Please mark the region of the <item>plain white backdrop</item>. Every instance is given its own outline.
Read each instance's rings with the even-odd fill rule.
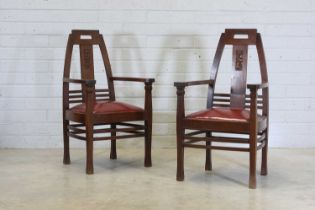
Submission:
[[[205,0],[129,0],[90,0],[0,0],[0,147],[21,148],[49,148],[62,147],[61,96],[63,65],[67,36],[72,29],[99,29],[104,36],[108,48],[114,76],[139,76],[156,77],[156,82],[153,88],[154,121],[153,146],[158,147],[175,146],[175,127],[176,95],[172,82],[195,79],[207,79],[215,50],[220,34],[226,28],[257,28],[262,35],[267,61],[270,84],[270,147],[315,147],[315,0],[266,0],[262,1],[228,0],[213,1]],[[117,99],[143,106],[143,86],[126,83],[116,83]],[[187,112],[192,112],[205,107],[206,88],[192,88],[186,94]],[[227,90],[230,80],[229,74],[231,54],[227,48],[221,67],[218,88]],[[258,81],[259,74],[255,49],[250,50],[249,81]],[[96,55],[97,85],[104,85],[103,70]],[[78,72],[78,64],[74,61],[73,70]],[[80,147],[84,146],[83,142],[73,144]]]

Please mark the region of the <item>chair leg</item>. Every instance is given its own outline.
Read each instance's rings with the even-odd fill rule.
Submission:
[[[64,120],[63,123],[63,134],[64,146],[64,150],[63,163],[66,164],[70,164],[70,159],[69,142],[69,137],[67,133],[68,133],[68,128],[69,122],[68,120]]]
[[[257,150],[257,137],[256,133],[251,133],[250,136],[250,171],[249,184],[249,188],[254,189],[256,188],[256,168]]]
[[[265,145],[262,149],[262,155],[261,170],[261,175],[266,176],[268,173],[267,163],[268,153],[268,136],[265,141]]]
[[[147,167],[151,167],[152,165],[151,153],[152,141],[152,121],[150,120],[146,120],[145,123],[145,153],[144,166]]]
[[[94,173],[93,160],[93,125],[87,123],[86,126],[86,173],[88,174],[92,174]]]
[[[212,159],[211,155],[212,157],[211,152],[212,152],[211,149],[206,149],[206,157],[205,166],[205,170],[212,170]],[[206,141],[206,146],[211,146],[211,142],[210,141]],[[210,137],[211,136],[211,132],[207,132],[206,135],[206,137]]]
[[[183,181],[184,179],[184,148],[182,144],[184,139],[183,138],[184,130],[182,129],[179,130],[181,131],[177,133],[177,173],[176,177],[177,181]]]
[[[110,159],[117,159],[116,146],[116,139],[112,139],[111,142],[111,148],[110,155]],[[116,137],[116,131],[112,131],[111,133],[111,137]],[[111,124],[111,129],[116,129],[116,125],[115,124]]]

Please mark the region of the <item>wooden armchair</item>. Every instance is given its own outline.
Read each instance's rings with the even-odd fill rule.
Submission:
[[[186,82],[174,82],[177,89],[177,181],[184,181],[184,148],[186,147],[206,149],[206,153],[205,170],[212,170],[211,150],[223,150],[249,152],[249,163],[250,167],[249,188],[256,188],[256,158],[257,150],[262,149],[262,154],[261,175],[267,175],[267,160],[269,107],[268,102],[269,99],[267,71],[263,46],[260,34],[254,29],[227,29],[221,35],[212,67],[209,80]],[[215,93],[215,85],[219,66],[225,45],[233,45],[233,60],[232,64],[233,73],[230,93]],[[208,85],[207,109],[187,115],[185,115],[184,100],[185,88],[194,85]],[[259,60],[261,77],[262,84],[246,84],[247,74],[248,45],[256,45]],[[237,147],[221,145],[225,143],[232,143],[248,146]],[[236,137],[231,137],[231,134],[243,134]],[[245,94],[248,89],[250,94]],[[204,133],[205,137],[199,135]],[[262,93],[260,96],[259,89]],[[217,145],[212,144],[213,142]]]
[[[86,174],[93,174],[93,142],[103,140],[111,140],[111,144],[110,159],[117,159],[116,148],[116,140],[120,139],[140,137],[144,137],[145,151],[144,166],[148,167],[152,166],[151,157],[152,116],[152,97],[151,92],[154,79],[148,78],[114,77],[112,75],[111,67],[103,37],[97,30],[73,30],[69,36],[66,50],[63,81],[63,122],[64,144],[64,155],[63,164],[70,164],[69,141],[69,136],[81,140],[86,141]],[[114,81],[143,82],[145,87],[145,101],[144,108],[116,101],[115,96]],[[93,45],[99,46],[106,72],[108,89],[99,89],[95,88],[93,56]],[[70,78],[70,69],[72,53],[74,45],[78,45],[80,52],[81,74],[81,79],[74,79]],[[80,89],[70,90],[69,83],[79,84]],[[144,125],[128,122],[130,121],[144,121]],[[124,135],[117,135],[118,132]]]

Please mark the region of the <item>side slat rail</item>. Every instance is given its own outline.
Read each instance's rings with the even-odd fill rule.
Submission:
[[[215,93],[213,99],[213,107],[230,107],[230,94],[226,93]],[[262,95],[258,95],[257,98],[257,108],[259,109],[263,109],[263,99]],[[250,95],[247,94],[246,97],[245,104],[245,108],[249,109],[250,107]]]
[[[226,150],[233,151],[240,151],[247,152],[249,151],[249,147],[234,147],[216,146],[210,145],[212,146],[208,146],[204,144],[197,144],[195,143],[204,142],[211,142],[226,143],[247,144],[249,145],[249,138],[242,138],[224,137],[216,136],[208,137],[194,136],[201,134],[206,133],[206,131],[193,131],[195,132],[191,132],[184,135],[184,141],[183,146],[186,147],[196,148],[205,149]],[[266,133],[264,132],[260,134],[260,135],[257,139],[258,147],[257,145],[257,150],[262,149],[265,144],[266,137]]]
[[[93,141],[110,140],[114,140],[129,138],[144,137],[145,135],[145,131],[144,133],[145,126],[143,125],[134,124],[130,123],[118,123],[115,125],[122,126],[124,127],[116,127],[116,129],[108,128],[97,128],[97,126],[102,126],[109,125],[111,124],[97,124],[93,126],[95,127],[94,132],[96,134],[105,134],[110,133],[114,131],[118,133],[126,133],[128,134],[116,135],[115,137],[107,136],[94,137]],[[68,134],[69,136],[80,140],[84,140],[85,142],[86,138],[85,135],[81,135],[86,133],[85,126],[84,124],[73,124],[68,126]]]
[[[82,90],[70,90],[69,93],[69,102],[70,104],[77,103],[83,103],[83,97]],[[110,94],[109,89],[96,89],[95,92],[96,100],[109,100],[110,98]]]

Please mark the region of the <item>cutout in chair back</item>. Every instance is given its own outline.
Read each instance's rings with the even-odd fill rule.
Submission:
[[[233,38],[236,39],[248,39],[249,38],[248,34],[235,34]]]
[[[81,35],[80,38],[82,40],[91,40],[92,38],[92,36],[90,35]]]

